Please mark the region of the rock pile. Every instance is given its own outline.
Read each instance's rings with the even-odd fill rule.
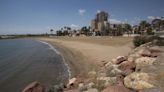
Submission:
[[[103,61],[101,66],[102,68],[98,71],[92,71],[88,73],[89,79],[92,79],[87,83],[87,82],[80,84],[79,85],[79,91],[82,92],[135,92],[139,91],[141,92],[144,90],[152,89],[155,90],[155,85],[154,81],[156,76],[150,73],[142,72],[142,67],[149,66],[153,66],[157,61],[158,63],[157,58],[160,54],[160,49],[159,49],[156,47],[150,45],[150,43],[148,43],[146,44],[141,46],[135,49],[127,56],[119,56],[112,60],[108,62]],[[88,86],[89,83],[90,81],[93,86]]]

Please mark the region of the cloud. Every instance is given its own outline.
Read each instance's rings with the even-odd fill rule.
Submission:
[[[109,19],[109,22],[112,24],[119,24],[124,23],[122,21],[115,19]]]
[[[136,25],[139,23],[141,22],[139,21],[143,20],[139,17],[134,17],[134,19],[130,21],[131,24]]]
[[[157,16],[156,19],[161,19],[161,17]]]
[[[100,13],[101,11],[102,10],[97,10],[97,13]]]
[[[134,20],[137,21],[141,21],[141,18],[139,17],[135,17]]]
[[[148,16],[147,18],[151,20],[153,20],[157,18],[153,16],[152,16]]]
[[[80,26],[73,24],[72,24],[69,26],[72,28],[76,28]]]
[[[81,16],[85,15],[83,14],[86,13],[86,10],[84,9],[79,9],[78,11]]]
[[[110,15],[111,17],[115,17],[117,15],[111,14]]]
[[[161,19],[161,17],[157,16],[148,16],[147,18],[151,20],[157,19]]]

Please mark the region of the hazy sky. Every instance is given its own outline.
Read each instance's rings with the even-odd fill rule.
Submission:
[[[162,16],[164,16],[164,0],[0,0],[0,34],[10,34],[39,33],[44,33],[49,32],[49,28],[58,29],[64,26],[78,27],[87,26],[90,24],[90,20],[94,18],[97,11],[99,10],[103,10],[109,13],[110,17],[110,22],[114,23],[127,22],[131,24],[136,24],[141,20],[147,20],[149,21],[155,17]]]

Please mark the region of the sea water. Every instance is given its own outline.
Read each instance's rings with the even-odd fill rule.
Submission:
[[[30,83],[34,81],[37,81],[44,85],[44,86],[49,87],[53,85],[54,85],[65,82],[68,79],[69,75],[68,67],[66,67],[64,60],[60,53],[54,48],[49,44],[44,42],[32,40],[30,39],[10,39],[6,40],[0,40],[0,91],[5,92],[19,92],[26,86]]]

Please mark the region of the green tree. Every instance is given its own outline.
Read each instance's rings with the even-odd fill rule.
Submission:
[[[88,27],[87,29],[87,26],[85,26],[81,28],[80,33],[83,34],[88,35],[90,31]]]
[[[62,36],[63,35],[62,30],[58,30],[57,32],[56,30],[57,36]]]
[[[151,25],[146,21],[141,21],[139,25],[140,27],[140,31],[142,35],[146,33],[145,32],[147,33],[147,29],[150,28]]]
[[[133,33],[132,32],[132,28],[131,25],[126,23],[125,25],[124,23],[124,27],[125,29],[123,30],[129,34]]]
[[[161,19],[155,19],[152,21],[153,29],[157,30],[155,31],[160,31],[164,30],[164,18],[162,16]]]

